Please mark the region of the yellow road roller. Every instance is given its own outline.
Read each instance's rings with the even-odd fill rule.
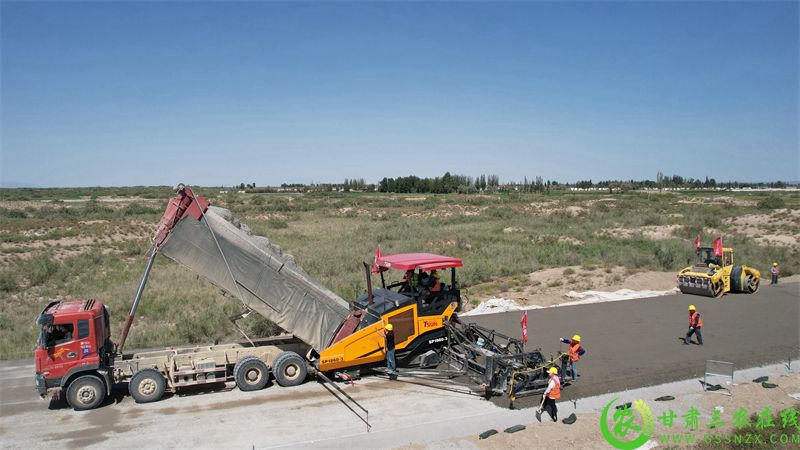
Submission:
[[[736,265],[734,261],[734,250],[730,248],[717,248],[717,252],[713,247],[702,247],[696,246],[696,260],[694,264],[681,270],[678,274],[678,287],[682,293],[712,297],[720,297],[729,292],[755,293],[759,289],[760,277],[760,272],[754,268],[743,265]]]

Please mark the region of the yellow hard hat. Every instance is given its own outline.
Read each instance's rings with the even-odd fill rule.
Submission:
[[[548,371],[548,373],[553,374],[558,374],[558,369],[555,367],[551,367]]]
[[[696,310],[696,309],[694,305],[690,305],[688,308],[689,311],[693,311]]]
[[[431,274],[432,278],[437,279],[437,280],[440,279],[440,274],[434,270]]]
[[[578,334],[574,335],[572,339],[575,341],[580,341],[581,339],[580,335],[576,335]]]
[[[779,264],[777,262],[773,262],[773,266],[777,266]]]
[[[385,326],[385,328],[386,330],[391,331],[393,330],[393,325],[390,323]]]

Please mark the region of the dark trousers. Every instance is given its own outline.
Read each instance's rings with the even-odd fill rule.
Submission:
[[[694,334],[697,336],[697,340],[700,345],[703,345],[703,343],[701,331],[701,327],[696,327],[698,328],[690,328],[688,331],[684,340],[685,343],[688,344],[690,343],[692,334]]]
[[[549,415],[553,421],[557,421],[557,408],[555,400],[546,396],[543,404],[543,408]]]
[[[772,273],[771,284],[778,284],[778,275]]]

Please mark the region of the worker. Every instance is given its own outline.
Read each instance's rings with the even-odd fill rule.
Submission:
[[[390,376],[390,379],[396,379],[395,343],[395,338],[392,323],[385,324],[385,335],[386,366]]]
[[[576,380],[579,375],[578,375],[576,367],[577,363],[585,352],[580,343],[581,337],[576,334],[571,340],[566,338],[560,338],[560,342],[568,344],[567,354],[569,358],[572,380]]]
[[[778,280],[780,272],[780,270],[779,266],[777,262],[773,262],[771,269],[770,267],[771,279],[771,285],[775,285],[778,284]]]
[[[61,344],[72,340],[72,332],[68,326],[59,324],[60,325],[51,325],[47,327],[47,345],[50,346]]]
[[[400,288],[398,292],[402,293],[407,292],[412,292],[412,281],[414,277],[414,273],[413,270],[407,270],[403,277],[403,283]]]
[[[691,341],[692,334],[696,334],[699,345],[703,345],[701,330],[703,325],[702,320],[694,305],[690,305],[688,309],[689,311],[689,329],[684,339],[684,344],[689,345]]]
[[[440,292],[442,288],[442,286],[439,280],[440,280],[440,276],[437,270],[432,270],[430,276],[432,280],[432,286],[430,287],[430,291],[433,292]]]
[[[548,412],[553,422],[557,422],[557,407],[555,401],[556,399],[560,398],[561,382],[558,376],[558,370],[556,367],[552,367],[548,370],[549,378],[549,383],[543,395],[542,402],[538,410],[535,414],[538,421],[541,422],[541,414],[543,409]]]

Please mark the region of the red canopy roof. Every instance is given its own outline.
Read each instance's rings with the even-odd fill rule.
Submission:
[[[375,264],[383,271],[390,269],[399,270],[412,270],[416,269],[429,270],[441,269],[462,266],[462,261],[456,258],[427,253],[408,253],[406,254],[383,255],[376,257]]]

